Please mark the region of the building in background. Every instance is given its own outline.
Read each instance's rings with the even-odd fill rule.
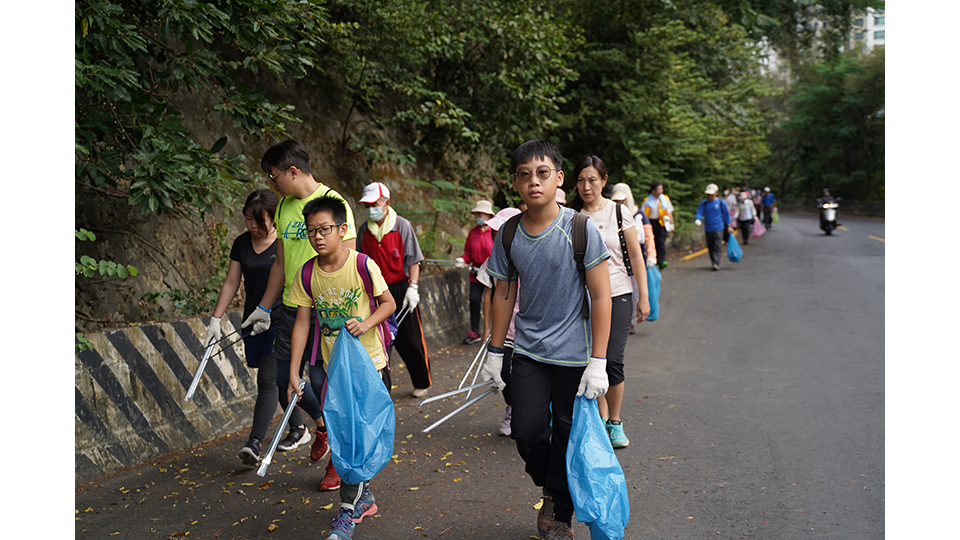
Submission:
[[[865,13],[854,14],[851,21],[851,29],[844,50],[859,50],[860,54],[868,54],[876,47],[881,47],[885,45],[885,12],[868,7]],[[764,38],[761,43],[764,56],[764,70],[767,75],[779,78],[788,84],[793,84],[795,80],[788,60],[784,57]],[[815,37],[824,29],[824,23],[814,17],[804,24],[807,30],[813,30]]]

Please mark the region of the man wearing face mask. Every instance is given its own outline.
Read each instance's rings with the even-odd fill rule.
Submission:
[[[410,374],[414,388],[412,395],[417,398],[424,397],[432,383],[426,346],[422,330],[418,306],[420,299],[418,287],[420,264],[424,259],[414,230],[409,221],[398,215],[390,205],[390,191],[383,183],[375,182],[364,188],[360,203],[364,208],[368,219],[358,230],[358,251],[370,256],[379,267],[393,297],[403,301],[398,303],[396,314],[399,322],[401,312],[408,311],[400,324],[392,348],[396,348]]]

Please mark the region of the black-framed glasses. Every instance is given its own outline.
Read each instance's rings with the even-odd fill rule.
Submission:
[[[291,168],[294,168],[294,166],[290,166],[288,167],[282,171],[278,172],[276,175],[272,175],[268,174],[269,179],[275,184],[276,184],[278,178],[288,170]]]
[[[521,183],[526,183],[530,181],[535,173],[539,180],[544,181],[550,178],[553,171],[558,171],[561,169],[555,169],[544,166],[542,166],[533,171],[526,169],[522,169],[516,172],[514,175]]]
[[[306,228],[305,231],[307,237],[309,238],[315,236],[319,232],[321,236],[326,236],[331,234],[335,230],[339,228],[341,224],[335,225],[322,226],[315,228]]]

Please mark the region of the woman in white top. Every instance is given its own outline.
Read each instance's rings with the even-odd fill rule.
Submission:
[[[607,183],[608,175],[604,162],[598,156],[586,156],[579,161],[574,170],[576,193],[569,206],[591,218],[599,227],[610,255],[608,263],[613,301],[610,336],[607,351],[607,373],[609,381],[609,389],[606,395],[598,398],[600,413],[606,420],[607,431],[615,448],[627,446],[629,442],[623,431],[620,414],[624,391],[624,354],[634,308],[632,300],[633,288],[630,280],[635,280],[639,293],[635,316],[638,322],[642,322],[649,314],[650,310],[647,293],[646,268],[642,254],[633,217],[628,209],[603,197],[602,192]],[[617,210],[620,206],[621,225],[618,229]],[[627,260],[632,268],[633,278],[628,273]],[[627,254],[626,262],[623,255],[625,246]]]
[[[742,238],[742,244],[747,245],[751,236],[752,232],[753,221],[758,215],[754,202],[748,196],[748,191],[745,189],[740,192],[738,197],[738,201],[735,207],[735,214],[734,218],[738,220]]]

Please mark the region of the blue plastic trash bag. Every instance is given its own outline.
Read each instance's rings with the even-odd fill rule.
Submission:
[[[624,536],[624,530],[629,520],[629,502],[625,477],[601,420],[596,400],[578,396],[575,400],[572,424],[566,455],[566,464],[569,488],[574,506],[576,521],[588,525],[592,540],[621,540]]]
[[[735,263],[740,261],[742,257],[743,253],[742,249],[736,239],[734,235],[730,235],[729,239],[727,243],[727,254],[730,261]]]
[[[328,433],[334,467],[344,483],[353,485],[372,479],[386,464],[392,456],[395,430],[395,418],[394,405],[369,355],[358,339],[345,329],[341,329],[333,347],[327,370],[328,384],[323,411]]]
[[[650,313],[646,320],[651,322],[657,320],[659,316],[659,305],[660,287],[662,276],[658,268],[655,265],[647,269],[647,276],[648,298],[650,309]]]

